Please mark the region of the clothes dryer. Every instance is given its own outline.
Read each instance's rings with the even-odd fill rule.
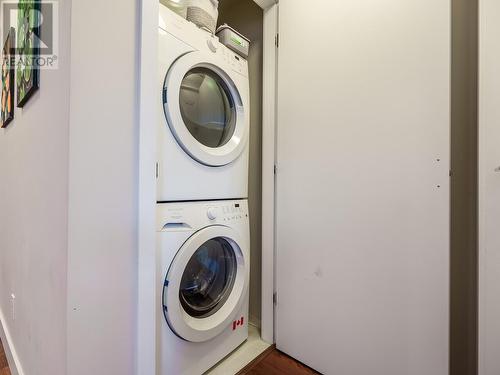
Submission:
[[[158,107],[160,112],[158,128],[157,201],[161,202],[248,198],[249,119],[250,111],[248,68],[247,61],[220,43],[217,37],[199,28],[160,4],[159,31],[159,50]]]

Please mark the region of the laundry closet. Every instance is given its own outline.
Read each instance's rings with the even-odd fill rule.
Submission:
[[[251,324],[261,328],[261,339],[319,371],[364,373],[369,368],[391,373],[442,374],[451,369],[461,372],[476,367],[475,345],[477,284],[474,221],[476,206],[474,197],[475,117],[474,31],[477,27],[474,4],[458,1],[405,1],[375,6],[371,1],[336,1],[326,4],[316,0],[305,7],[293,2],[284,2],[277,7],[270,4],[252,20],[246,2],[219,2],[219,24],[226,23],[251,39],[250,69],[255,58],[257,70],[262,60],[262,77],[250,74],[254,89],[250,90],[252,118],[249,161],[250,165],[249,205],[251,225],[251,278],[249,306]],[[263,25],[261,57],[257,58],[254,25]],[[144,102],[144,117],[154,109]],[[358,362],[360,352],[372,354]],[[150,33],[144,43],[155,37]],[[390,363],[381,359],[395,357]]]
[[[196,200],[207,224],[248,214],[250,246],[248,317],[238,313],[222,324],[234,331],[250,322],[250,338],[233,353],[241,337],[229,345],[221,344],[224,329],[215,329],[212,344],[197,335],[184,334],[174,321],[188,321],[186,331],[204,329],[201,322],[211,314],[186,319],[186,304],[178,317],[171,317],[167,299],[177,299],[184,292],[171,288],[172,278],[162,276],[173,260],[161,261],[156,281],[143,274],[144,288],[160,285],[162,290],[155,298],[148,296],[149,305],[139,316],[140,342],[150,344],[151,336],[169,330],[170,340],[157,339],[155,349],[139,346],[139,363],[144,372],[173,370],[172,363],[185,363],[175,370],[182,373],[194,357],[204,356],[199,366],[216,365],[212,373],[235,373],[274,342],[285,353],[323,373],[332,373],[445,374],[450,368],[474,367],[474,339],[468,348],[457,344],[474,329],[474,308],[475,290],[473,249],[460,246],[460,241],[474,242],[473,228],[459,219],[474,213],[474,200],[458,187],[475,173],[471,165],[461,162],[459,152],[473,153],[473,127],[463,119],[473,115],[475,108],[457,105],[466,95],[463,85],[475,85],[471,67],[456,63],[469,42],[459,38],[461,31],[475,29],[470,10],[461,2],[409,0],[376,5],[366,0],[298,3],[265,1],[206,1],[207,6],[218,4],[217,25],[202,24],[203,32],[190,25],[186,34],[204,32],[203,47],[215,55],[226,50],[233,71],[248,67],[249,93],[236,99],[220,99],[218,106],[249,105],[248,208],[229,198],[241,198],[223,190],[242,182],[241,176],[228,185],[224,179],[227,168],[238,157],[217,163],[218,154],[204,159],[203,150],[190,151],[183,139],[198,135],[177,130],[174,123],[190,116],[169,115],[170,107],[183,102],[175,92],[186,89],[188,99],[201,75],[206,75],[204,62],[185,88],[182,82],[190,73],[176,62],[162,84],[162,111],[151,117],[159,109],[147,102],[141,102],[142,123],[163,121],[164,114],[180,148],[206,167],[206,187],[189,185],[157,201],[171,206],[177,218],[180,205]],[[157,52],[149,22],[154,22],[154,6],[144,14],[142,59],[150,69],[163,55],[180,54],[178,61],[199,64],[166,45]],[[210,34],[225,24],[233,28],[236,41],[250,40],[248,61],[232,48],[220,47]],[[197,23],[197,15],[171,6],[169,11],[178,15],[160,18],[160,33],[178,33],[187,25],[185,17]],[[191,168],[182,161],[171,167],[155,160],[159,191]],[[173,219],[154,227],[159,231],[172,229],[188,233],[196,227]],[[155,77],[143,69],[142,98],[149,98]],[[228,82],[211,76],[211,84],[219,85],[221,96],[235,94]],[[155,262],[149,250],[155,242],[148,231],[141,261]],[[142,229],[147,233],[153,206],[145,203]],[[154,162],[146,147],[142,164],[147,171]],[[217,203],[200,203],[203,187]],[[142,135],[150,146],[155,133],[145,128]],[[163,313],[150,308],[162,298]],[[144,189],[158,192],[147,179]],[[177,347],[184,357],[167,353]],[[453,248],[450,255],[450,228]],[[167,18],[171,24],[161,27]],[[190,196],[181,196],[191,188]],[[157,319],[151,324],[152,313]]]

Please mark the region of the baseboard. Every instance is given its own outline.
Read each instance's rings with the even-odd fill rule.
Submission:
[[[262,361],[277,348],[275,344],[273,344],[248,364],[235,375],[243,375],[247,374],[250,370]]]
[[[0,308],[0,336],[9,365],[10,370],[12,375],[24,375],[24,373],[11,338],[11,336],[6,325],[3,313]]]

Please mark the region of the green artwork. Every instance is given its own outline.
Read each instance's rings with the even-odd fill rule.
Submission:
[[[40,0],[20,0],[18,7],[18,15],[17,46],[19,57],[19,61],[16,72],[17,102],[17,107],[23,107],[33,94],[39,88],[39,70],[36,63],[39,55],[39,37],[40,33],[39,26]]]
[[[6,39],[2,52],[1,86],[1,111],[0,126],[3,128],[7,126],[14,118],[14,68],[13,66],[15,53],[14,48],[14,44],[15,32],[13,28],[11,28]]]

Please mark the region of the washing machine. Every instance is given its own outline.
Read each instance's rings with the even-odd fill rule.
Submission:
[[[247,61],[220,43],[217,37],[199,28],[160,4],[159,31],[159,80],[158,92],[160,115],[158,130],[157,201],[161,202],[248,198],[249,125],[250,121],[248,65]]]
[[[248,339],[248,323],[250,242],[248,205],[246,200],[234,200],[232,201],[168,203],[158,205],[157,214],[158,278],[157,282],[158,320],[158,367],[160,375],[201,375],[219,362]]]

